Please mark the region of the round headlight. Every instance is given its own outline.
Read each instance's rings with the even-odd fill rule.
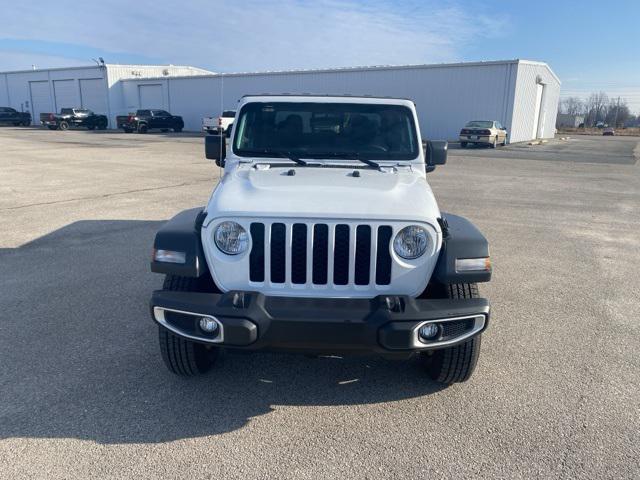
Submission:
[[[427,231],[423,227],[411,225],[404,228],[396,235],[393,243],[393,247],[396,254],[405,259],[414,259],[423,255],[427,248],[429,240]]]
[[[229,255],[237,255],[246,251],[249,244],[249,236],[245,229],[238,223],[231,221],[226,221],[218,225],[214,234],[214,240],[217,247],[223,252]]]

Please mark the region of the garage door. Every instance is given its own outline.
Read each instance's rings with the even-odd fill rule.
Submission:
[[[75,80],[53,80],[54,89],[54,93],[56,109],[58,112],[63,108],[76,108],[80,106],[80,100],[76,82]]]
[[[29,84],[33,119],[35,124],[39,124],[41,113],[48,113],[54,111],[54,107],[50,97],[49,82],[47,81],[31,81]]]
[[[150,85],[139,85],[139,104],[141,109],[164,109],[163,100],[162,84],[152,84]]]
[[[81,107],[91,110],[99,114],[107,114],[107,98],[105,82],[102,78],[95,79],[80,79]]]

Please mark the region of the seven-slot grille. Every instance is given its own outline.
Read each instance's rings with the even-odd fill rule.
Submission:
[[[343,286],[348,285],[364,286],[371,285],[389,285],[391,280],[391,264],[390,245],[393,227],[385,225],[328,224],[324,223],[312,224],[298,223],[288,224],[276,222],[269,224],[255,222],[250,225],[252,247],[249,258],[249,276],[251,282],[270,282],[276,284],[290,283],[294,285],[302,285],[306,284]]]

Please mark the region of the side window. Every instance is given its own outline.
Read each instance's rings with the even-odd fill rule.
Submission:
[[[10,110],[8,108],[0,107],[0,113],[10,113]]]
[[[138,116],[150,116],[151,114],[149,110],[139,110],[138,112]]]
[[[153,116],[160,117],[164,117],[169,116],[171,115],[167,112],[163,110],[152,110]]]

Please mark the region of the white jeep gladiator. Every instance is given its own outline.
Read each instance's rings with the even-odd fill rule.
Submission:
[[[479,297],[477,283],[491,280],[488,243],[476,227],[462,217],[440,212],[426,175],[446,162],[447,142],[426,142],[423,147],[414,104],[411,100],[369,97],[268,95],[242,97],[228,141],[225,135],[205,137],[205,155],[225,170],[206,206],[181,212],[162,227],[155,237],[151,271],[166,274],[163,289],[152,293],[151,314],[158,326],[161,355],[169,370],[179,375],[195,375],[209,371],[221,349],[289,351],[315,354],[377,353],[404,359],[417,354],[424,361],[427,373],[436,381],[448,384],[468,380],[477,364],[482,334],[489,324],[489,301]]]

